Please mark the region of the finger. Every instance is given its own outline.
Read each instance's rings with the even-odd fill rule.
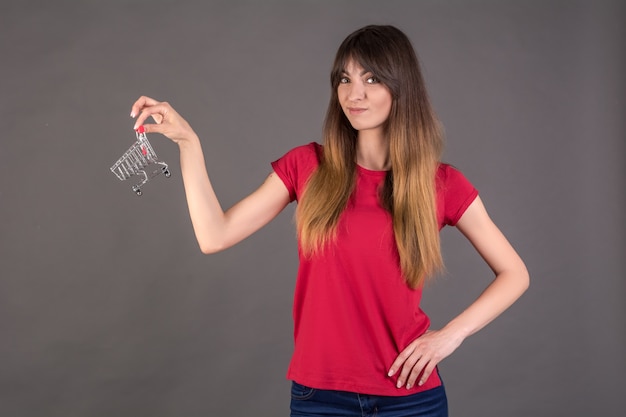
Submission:
[[[164,117],[162,115],[158,114],[151,114],[152,118],[156,124],[161,124],[163,121]]]
[[[142,108],[153,105],[158,104],[158,101],[150,97],[145,96],[141,96],[131,107],[131,114],[130,114],[132,118],[136,117],[138,115]]]
[[[147,106],[151,106],[155,105],[159,103],[158,101],[150,97],[145,96],[141,96],[131,107],[131,111],[130,116],[133,118],[135,118],[143,108]]]
[[[409,375],[407,379],[406,388],[409,389],[414,386],[418,378],[422,372],[427,362],[427,360],[423,357],[415,363],[415,364],[411,370]]]
[[[145,133],[156,133],[163,134],[167,136],[168,131],[166,126],[159,124],[144,124],[141,126],[143,126]]]
[[[145,122],[148,117],[152,117],[157,123],[162,123],[163,119],[166,117],[169,112],[169,106],[165,103],[159,103],[148,107],[144,107],[139,114],[135,122],[133,129],[137,130],[136,129]]]
[[[392,364],[388,372],[388,376],[390,377],[397,373],[398,370],[403,366],[405,362],[410,356],[414,350],[410,344],[406,349],[399,354],[396,359]]]
[[[404,363],[402,367],[400,375],[398,377],[396,384],[397,388],[400,388],[406,384],[404,383],[408,383],[409,379],[414,368],[421,358],[422,357],[417,355],[413,355],[407,359]]]
[[[424,370],[420,379],[419,380],[418,385],[420,386],[424,385],[429,378],[431,374],[434,370],[436,366],[436,365],[432,360],[424,369]]]

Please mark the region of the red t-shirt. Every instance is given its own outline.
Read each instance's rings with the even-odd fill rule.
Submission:
[[[286,378],[314,388],[348,391],[374,395],[401,396],[442,385],[437,372],[433,373],[422,387],[415,386],[409,390],[395,388],[396,377],[387,377],[388,369],[401,351],[429,328],[430,320],[420,308],[422,290],[408,287],[401,273],[390,213],[379,205],[378,191],[386,175],[387,171],[373,171],[357,166],[356,189],[338,223],[337,241],[318,255],[304,258],[301,252],[293,309],[295,348]],[[447,224],[454,225],[479,193],[460,172],[448,165],[441,164],[437,173],[437,215],[440,228]],[[293,149],[271,165],[287,187],[292,201],[299,199],[310,176],[319,164],[323,147],[315,142]]]

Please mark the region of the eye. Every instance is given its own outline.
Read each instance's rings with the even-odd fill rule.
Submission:
[[[341,84],[345,84],[349,83],[349,79],[346,77],[342,77],[339,79],[339,83]]]
[[[377,77],[373,76],[371,76],[367,78],[366,81],[367,84],[376,84],[380,83],[380,81]]]

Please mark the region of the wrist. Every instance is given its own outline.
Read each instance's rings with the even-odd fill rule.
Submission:
[[[449,334],[460,342],[464,340],[474,332],[471,327],[463,323],[458,320],[453,320],[447,324],[442,330],[443,331]]]
[[[200,140],[198,136],[192,131],[189,135],[180,138],[180,139],[176,140],[176,144],[179,146],[180,150],[195,149],[200,147]]]

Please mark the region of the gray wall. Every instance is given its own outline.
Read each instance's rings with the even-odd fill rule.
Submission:
[[[284,376],[292,348],[291,299],[297,265],[291,207],[261,232],[224,253],[205,257],[198,250],[187,214],[175,144],[155,135],[150,138],[159,156],[170,164],[173,178],[157,177],[138,198],[108,170],[134,140],[129,105],[142,93],[172,102],[202,136],[209,172],[225,208],[258,186],[270,170],[269,163],[296,145],[318,140],[328,96],[328,72],[337,46],[349,32],[368,23],[392,23],[409,34],[422,60],[432,99],[448,133],[445,160],[458,166],[477,186],[490,212],[528,264],[532,279],[530,291],[513,307],[441,364],[453,416],[625,416],[625,183],[624,176],[626,9],[621,1],[267,1],[105,1],[1,2],[0,22],[0,416],[203,416],[288,415],[289,385]],[[442,232],[448,272],[426,291],[424,307],[439,327],[469,304],[490,280],[490,272],[455,229]]]

